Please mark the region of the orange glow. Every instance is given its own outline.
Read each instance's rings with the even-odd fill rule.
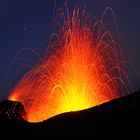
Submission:
[[[60,29],[59,34],[53,34],[50,41],[49,46],[51,52],[53,52],[49,58],[45,59],[43,63],[35,67],[24,76],[14,89],[9,98],[9,99],[14,100],[21,101],[23,104],[28,114],[28,121],[33,122],[38,122],[44,120],[61,113],[65,112],[81,110],[95,106],[101,104],[105,102],[123,95],[125,91],[129,92],[124,81],[127,79],[126,73],[124,71],[122,67],[122,60],[118,44],[114,41],[112,36],[109,31],[105,31],[103,26],[102,21],[97,21],[93,26],[89,26],[87,22],[87,16],[84,9],[82,12],[82,18],[79,18],[80,13],[78,8],[78,10],[74,10],[72,16],[66,20],[65,19],[64,25]]]
[[[18,101],[17,98],[17,93],[13,93],[9,96],[9,100],[10,99],[13,101]]]

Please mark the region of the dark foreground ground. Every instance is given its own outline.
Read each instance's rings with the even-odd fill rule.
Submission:
[[[128,95],[111,101],[95,107],[88,109],[82,111],[72,112],[61,114],[42,122],[38,123],[29,123],[22,118],[21,115],[26,114],[25,110],[21,103],[17,102],[9,101],[4,101],[0,102],[0,138],[4,139],[8,138],[13,139],[41,139],[45,140],[50,139],[78,139],[114,139],[140,139],[140,91],[136,92]]]

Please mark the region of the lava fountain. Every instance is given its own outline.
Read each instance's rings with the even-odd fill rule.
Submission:
[[[10,100],[14,100],[22,102],[28,114],[26,119],[31,122],[38,122],[44,120],[61,113],[65,112],[81,110],[95,106],[101,104],[110,100],[124,95],[129,92],[128,85],[129,81],[123,67],[123,61],[120,48],[118,44],[114,39],[110,31],[106,30],[103,24],[103,17],[92,25],[88,25],[88,17],[85,10],[74,9],[71,15],[68,13],[66,17],[64,16],[63,12],[58,10],[59,15],[63,20],[63,24],[59,30],[58,34],[54,33],[51,37],[48,47],[52,54],[46,59],[44,58],[43,62],[35,67],[24,75],[24,76],[21,80],[16,86],[9,97]],[[105,11],[109,10],[111,8],[107,8]]]

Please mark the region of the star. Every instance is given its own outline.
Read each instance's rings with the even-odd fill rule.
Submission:
[[[26,27],[24,27],[24,31],[25,31],[29,28]]]

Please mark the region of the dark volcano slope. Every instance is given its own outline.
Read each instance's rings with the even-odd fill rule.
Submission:
[[[140,138],[140,109],[140,91],[136,92],[128,95],[111,101],[95,107],[90,108],[85,110],[74,112],[70,112],[61,114],[39,123],[29,123],[22,118],[23,114],[26,118],[26,113],[22,104],[18,102],[8,101],[4,101],[0,102],[0,133],[7,137],[12,136],[19,139],[22,137],[26,138],[28,137],[41,139],[54,138],[54,137],[58,138],[62,138],[66,139],[71,138],[75,139],[75,135],[79,139],[84,138],[93,139],[106,138],[110,138],[114,139],[117,138],[122,138],[131,137],[135,140],[136,135],[139,140]]]

